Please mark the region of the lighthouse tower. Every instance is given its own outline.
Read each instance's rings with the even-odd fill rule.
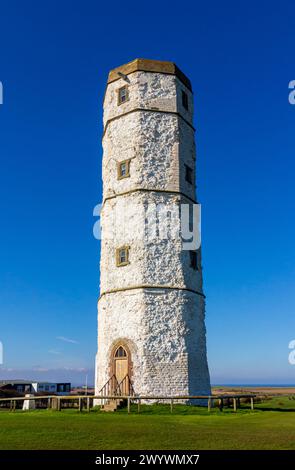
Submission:
[[[158,228],[153,233],[153,224],[146,226],[149,212],[158,207],[176,207],[196,205],[196,190],[195,186],[196,164],[193,119],[193,99],[190,81],[174,63],[141,59],[137,59],[110,71],[104,101],[103,170],[103,205],[101,215],[101,282],[98,306],[98,350],[96,358],[96,393],[112,394],[119,385],[126,394],[132,391],[141,395],[197,395],[210,393],[210,382],[206,355],[205,306],[202,284],[201,249],[185,249],[181,238],[160,236]],[[180,211],[170,219],[173,226],[178,226],[180,221]]]

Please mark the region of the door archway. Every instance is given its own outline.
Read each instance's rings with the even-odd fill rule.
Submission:
[[[131,365],[131,356],[130,351],[126,344],[122,342],[118,342],[112,350],[111,359],[111,372],[116,378],[118,384],[121,384],[121,392],[128,395],[129,391],[129,386],[131,375],[132,368]]]
[[[119,384],[128,374],[129,365],[128,354],[125,348],[121,345],[115,350],[115,352],[113,358],[113,365],[114,375],[115,375],[118,382]]]

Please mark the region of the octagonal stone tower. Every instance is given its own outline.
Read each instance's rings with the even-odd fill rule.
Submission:
[[[103,206],[101,214],[102,239],[101,244],[101,288],[98,306],[98,352],[96,358],[96,395],[103,392],[111,394],[120,382],[127,394],[132,388],[139,395],[197,395],[210,393],[210,382],[207,361],[204,315],[205,309],[202,281],[201,250],[184,250],[181,238],[159,237],[157,230],[152,238],[146,236],[147,213],[152,208],[160,206],[171,207],[195,203],[195,182],[196,164],[193,119],[193,99],[190,81],[177,67],[174,63],[141,59],[137,59],[110,71],[104,101],[103,172]]]

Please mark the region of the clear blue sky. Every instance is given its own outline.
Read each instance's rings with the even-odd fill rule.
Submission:
[[[0,78],[4,87],[4,103],[0,108],[0,206],[1,220],[0,243],[0,339],[4,345],[4,364],[0,370],[0,377],[70,378],[74,382],[82,381],[88,369],[91,383],[96,349],[97,312],[96,305],[99,288],[99,244],[92,236],[93,208],[101,199],[101,169],[102,99],[109,69],[138,57],[175,61],[191,79],[195,94],[195,118],[198,159],[198,196],[202,206],[204,286],[207,297],[207,327],[209,363],[213,383],[295,383],[295,367],[288,363],[288,344],[295,336],[295,300],[294,145],[295,107],[288,103],[288,83],[295,78],[294,45],[295,25],[294,2],[189,1],[175,4],[168,2],[123,2],[73,1],[13,1],[1,3],[0,56]],[[57,337],[73,339],[75,343]]]

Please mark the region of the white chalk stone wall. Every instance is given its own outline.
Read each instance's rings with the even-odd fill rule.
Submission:
[[[204,303],[201,297],[187,291],[164,289],[137,289],[105,295],[99,300],[99,327],[97,363],[97,385],[98,389],[104,385],[110,377],[111,363],[111,352],[113,348],[120,340],[128,344],[132,358],[132,379],[136,393],[142,394],[177,395],[208,394],[210,389],[206,353],[204,317]]]
[[[104,158],[103,164],[104,198],[137,188],[143,188],[179,191],[179,170],[178,166],[179,144],[179,138],[178,119],[176,115],[169,115],[139,111],[123,116],[119,119],[110,122],[103,139]],[[130,167],[130,178],[117,179],[117,163],[131,158]]]
[[[176,210],[179,215],[179,202],[188,202],[184,199],[174,194],[154,192],[137,192],[110,199],[106,201],[101,214],[103,240],[101,244],[101,292],[141,285],[163,285],[178,288],[188,288],[202,293],[202,278],[201,269],[195,270],[190,266],[190,256],[188,250],[184,250],[179,234],[179,230],[175,230],[175,238],[171,238],[174,233],[175,225],[167,226],[167,237],[162,240],[162,234],[145,233],[145,221],[149,210],[160,205],[164,208]],[[125,245],[129,245],[129,265],[117,268],[115,254],[116,248]],[[179,216],[177,222],[180,229]]]
[[[101,256],[101,294],[98,304],[98,351],[96,361],[96,394],[110,378],[112,367],[112,353],[114,346],[120,343],[127,345],[131,355],[131,379],[137,394],[182,395],[209,394],[210,384],[206,353],[205,310],[200,253],[197,271],[191,265],[190,253],[184,249],[178,231],[180,224],[179,207],[183,202],[192,204],[195,199],[195,184],[189,184],[185,177],[187,165],[196,175],[196,163],[193,121],[193,101],[191,92],[176,75],[161,73],[137,71],[108,84],[104,101],[103,176],[103,195],[104,203],[101,217],[102,229]],[[168,238],[162,239],[158,233],[152,237],[146,230],[146,219],[152,207],[160,205],[174,211]],[[129,246],[129,264],[120,267],[116,266],[116,249],[122,246]],[[130,177],[118,179],[117,165],[124,160],[130,160]],[[127,85],[129,100],[118,106],[118,88]],[[182,91],[188,95],[188,111],[182,104]]]
[[[194,168],[195,164],[195,154],[194,131],[185,121],[179,119],[177,113],[192,125],[192,94],[175,76],[153,73],[135,72],[129,76],[129,100],[122,105],[118,106],[118,89],[127,83],[122,79],[108,85],[105,97],[104,108],[104,119],[105,131],[103,139],[103,149],[104,153],[103,164],[104,198],[137,188],[151,188],[183,192],[191,198],[195,198],[195,187],[182,184],[185,173],[184,164]],[[123,161],[131,158],[130,178],[117,180],[117,162]],[[189,112],[180,103],[182,89],[187,91],[189,102]],[[131,112],[137,109],[142,111]]]
[[[124,114],[134,109],[140,108],[155,109],[167,111],[177,111],[176,83],[177,79],[174,75],[159,74],[139,71],[129,75],[127,81],[122,78],[108,85],[104,101],[104,126],[109,120]],[[120,87],[128,85],[129,99],[124,105],[118,106],[117,95],[117,91]]]

